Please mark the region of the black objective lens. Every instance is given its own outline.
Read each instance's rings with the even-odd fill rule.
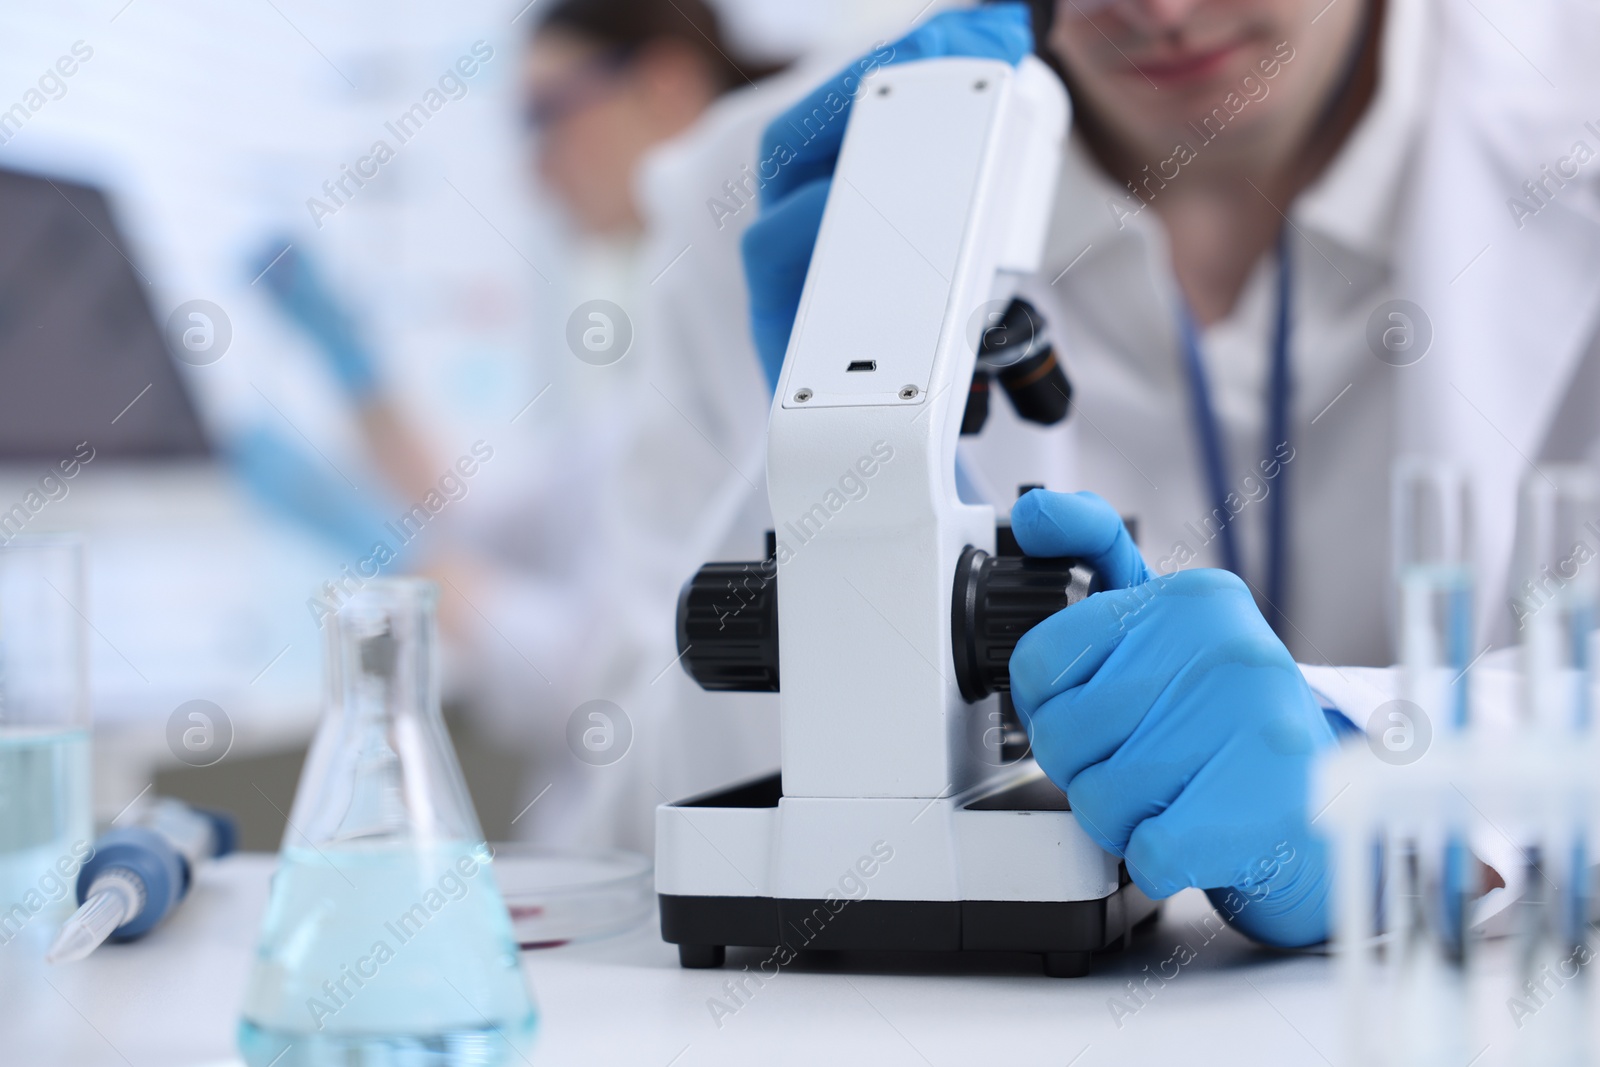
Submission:
[[[980,368],[974,371],[960,433],[964,435],[975,435],[982,430],[989,413],[990,375]]]
[[[1042,317],[1026,300],[1013,299],[999,323],[983,331],[979,347],[979,368],[993,373],[1007,394],[1020,418],[1043,425],[1053,425],[1067,416],[1070,406],[1072,389],[1046,333]]]

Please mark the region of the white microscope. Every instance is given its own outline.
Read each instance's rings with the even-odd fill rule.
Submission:
[[[1066,413],[1065,380],[1040,332],[1014,329],[1032,310],[1015,298],[1019,281],[1038,269],[1070,106],[1057,76],[1031,55],[1016,67],[1000,61],[948,57],[880,68],[856,96],[770,416],[767,469],[774,530],[765,562],[708,564],[683,588],[677,634],[686,669],[707,689],[780,691],[782,774],[657,808],[657,880],[663,934],[688,968],[722,966],[727,945],[777,948],[780,964],[802,950],[1010,951],[1041,954],[1048,975],[1087,974],[1093,953],[1124,941],[1158,909],[1078,824],[1063,793],[1001,740],[1010,651],[1027,628],[1091,591],[1094,575],[1071,560],[1024,560],[989,506],[963,503],[956,492],[956,439],[980,417],[991,369],[1016,402],[1032,388],[1046,412],[1022,415],[1049,422]]]

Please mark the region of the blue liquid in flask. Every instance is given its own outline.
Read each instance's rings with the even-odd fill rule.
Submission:
[[[450,842],[425,845],[391,840],[373,843],[284,848],[276,874],[239,1029],[239,1047],[249,1067],[479,1067],[524,1063],[536,1032],[536,1017],[520,967],[507,911],[492,876],[487,848],[480,843]]]
[[[483,1067],[524,1062],[537,1025],[505,906],[493,877],[487,849],[441,716],[437,677],[436,588],[417,579],[381,579],[362,586],[326,621],[330,699],[302,772],[249,983],[239,1030],[239,1046],[250,1067]]]

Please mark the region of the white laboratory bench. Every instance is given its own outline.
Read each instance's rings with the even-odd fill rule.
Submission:
[[[1098,957],[1093,975],[1075,980],[1042,977],[1035,958],[1017,957],[929,969],[904,956],[873,972],[841,967],[837,960],[798,961],[755,992],[719,1026],[708,1007],[736,969],[756,966],[767,954],[730,949],[728,970],[684,971],[652,921],[611,939],[522,953],[541,1019],[531,1064],[678,1067],[715,1064],[806,1065],[962,1065],[1015,1062],[1090,1067],[1136,1064],[1327,1064],[1340,1060],[1332,961],[1323,955],[1268,953],[1227,929],[1208,942],[1193,926],[1211,911],[1204,896],[1192,890],[1169,902],[1157,928],[1125,953]],[[139,943],[105,947],[82,963],[9,975],[0,991],[0,1063],[25,1067],[235,1067],[234,1030],[275,856],[243,853],[202,870],[190,898],[165,925]],[[1196,955],[1136,1012],[1114,1016],[1111,1000],[1131,1005],[1123,985],[1156,969],[1186,939]]]

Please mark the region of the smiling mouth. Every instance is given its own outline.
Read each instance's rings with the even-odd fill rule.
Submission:
[[[1221,71],[1245,45],[1245,39],[1239,39],[1220,46],[1201,50],[1183,49],[1173,51],[1163,50],[1161,54],[1147,58],[1130,58],[1133,73],[1139,75],[1160,87],[1194,84],[1208,80]]]

